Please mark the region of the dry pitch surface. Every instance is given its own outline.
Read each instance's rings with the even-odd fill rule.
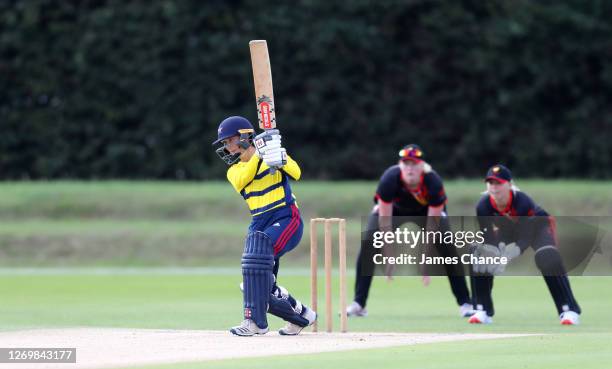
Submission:
[[[296,337],[283,337],[274,332],[255,337],[236,337],[225,331],[169,330],[140,329],[90,328],[71,328],[67,329],[45,329],[25,330],[0,333],[0,347],[77,347],[77,364],[19,364],[19,369],[38,368],[68,368],[72,369],[91,368],[106,368],[214,360],[247,357],[313,353],[385,347],[465,340],[476,340],[528,336],[528,334],[452,334],[430,333],[370,333],[364,332],[344,333],[304,333]],[[14,368],[16,364],[0,364],[0,368]]]

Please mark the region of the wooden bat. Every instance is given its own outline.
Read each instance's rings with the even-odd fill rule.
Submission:
[[[259,128],[265,130],[276,129],[276,122],[272,79],[271,68],[267,44],[266,40],[251,40],[249,43],[253,73],[258,120]],[[276,170],[275,166],[269,169],[271,174],[275,174]]]
[[[251,40],[249,44],[253,73],[259,128],[267,130],[276,128],[276,122],[274,102],[271,68],[267,44],[266,40]]]

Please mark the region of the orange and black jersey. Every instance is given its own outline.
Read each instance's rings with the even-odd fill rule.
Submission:
[[[486,243],[497,244],[502,241],[506,243],[515,242],[521,249],[525,249],[531,242],[535,233],[545,227],[550,227],[550,232],[554,233],[554,221],[545,210],[540,207],[526,194],[518,190],[511,190],[508,203],[504,209],[500,209],[489,194],[483,195],[477,205],[476,210],[480,227],[485,233],[484,235]]]
[[[510,197],[508,203],[504,209],[500,209],[495,203],[492,197],[488,193],[482,196],[477,206],[477,215],[482,216],[498,216],[498,215],[515,217],[522,216],[547,215],[544,210],[537,205],[528,195],[521,191],[515,190],[510,190]]]
[[[408,188],[401,179],[401,170],[397,164],[388,168],[383,174],[379,182],[374,201],[381,201],[387,203],[393,203],[393,214],[397,216],[427,215],[428,206],[436,207],[445,205],[447,199],[442,180],[435,171],[430,169],[423,173],[418,188],[414,190]]]

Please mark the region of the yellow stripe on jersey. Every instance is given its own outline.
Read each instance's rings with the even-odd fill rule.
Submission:
[[[227,177],[235,190],[243,196],[253,216],[261,214],[268,211],[295,202],[288,181],[288,177],[298,181],[302,173],[299,166],[291,157],[287,156],[287,163],[281,170],[277,170],[274,174],[269,174],[269,167],[254,154],[248,162],[239,162],[231,166],[228,170]]]

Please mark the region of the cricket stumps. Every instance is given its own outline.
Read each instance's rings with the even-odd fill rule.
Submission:
[[[325,300],[326,332],[332,332],[333,328],[332,295],[332,224],[338,224],[339,268],[340,310],[340,332],[347,332],[346,297],[346,220],[339,218],[315,218],[310,220],[310,237],[311,247],[310,251],[311,261],[311,306],[317,312],[318,288],[317,290],[318,255],[318,223],[324,224],[324,257],[325,279]],[[313,325],[313,332],[318,332],[317,321]]]

